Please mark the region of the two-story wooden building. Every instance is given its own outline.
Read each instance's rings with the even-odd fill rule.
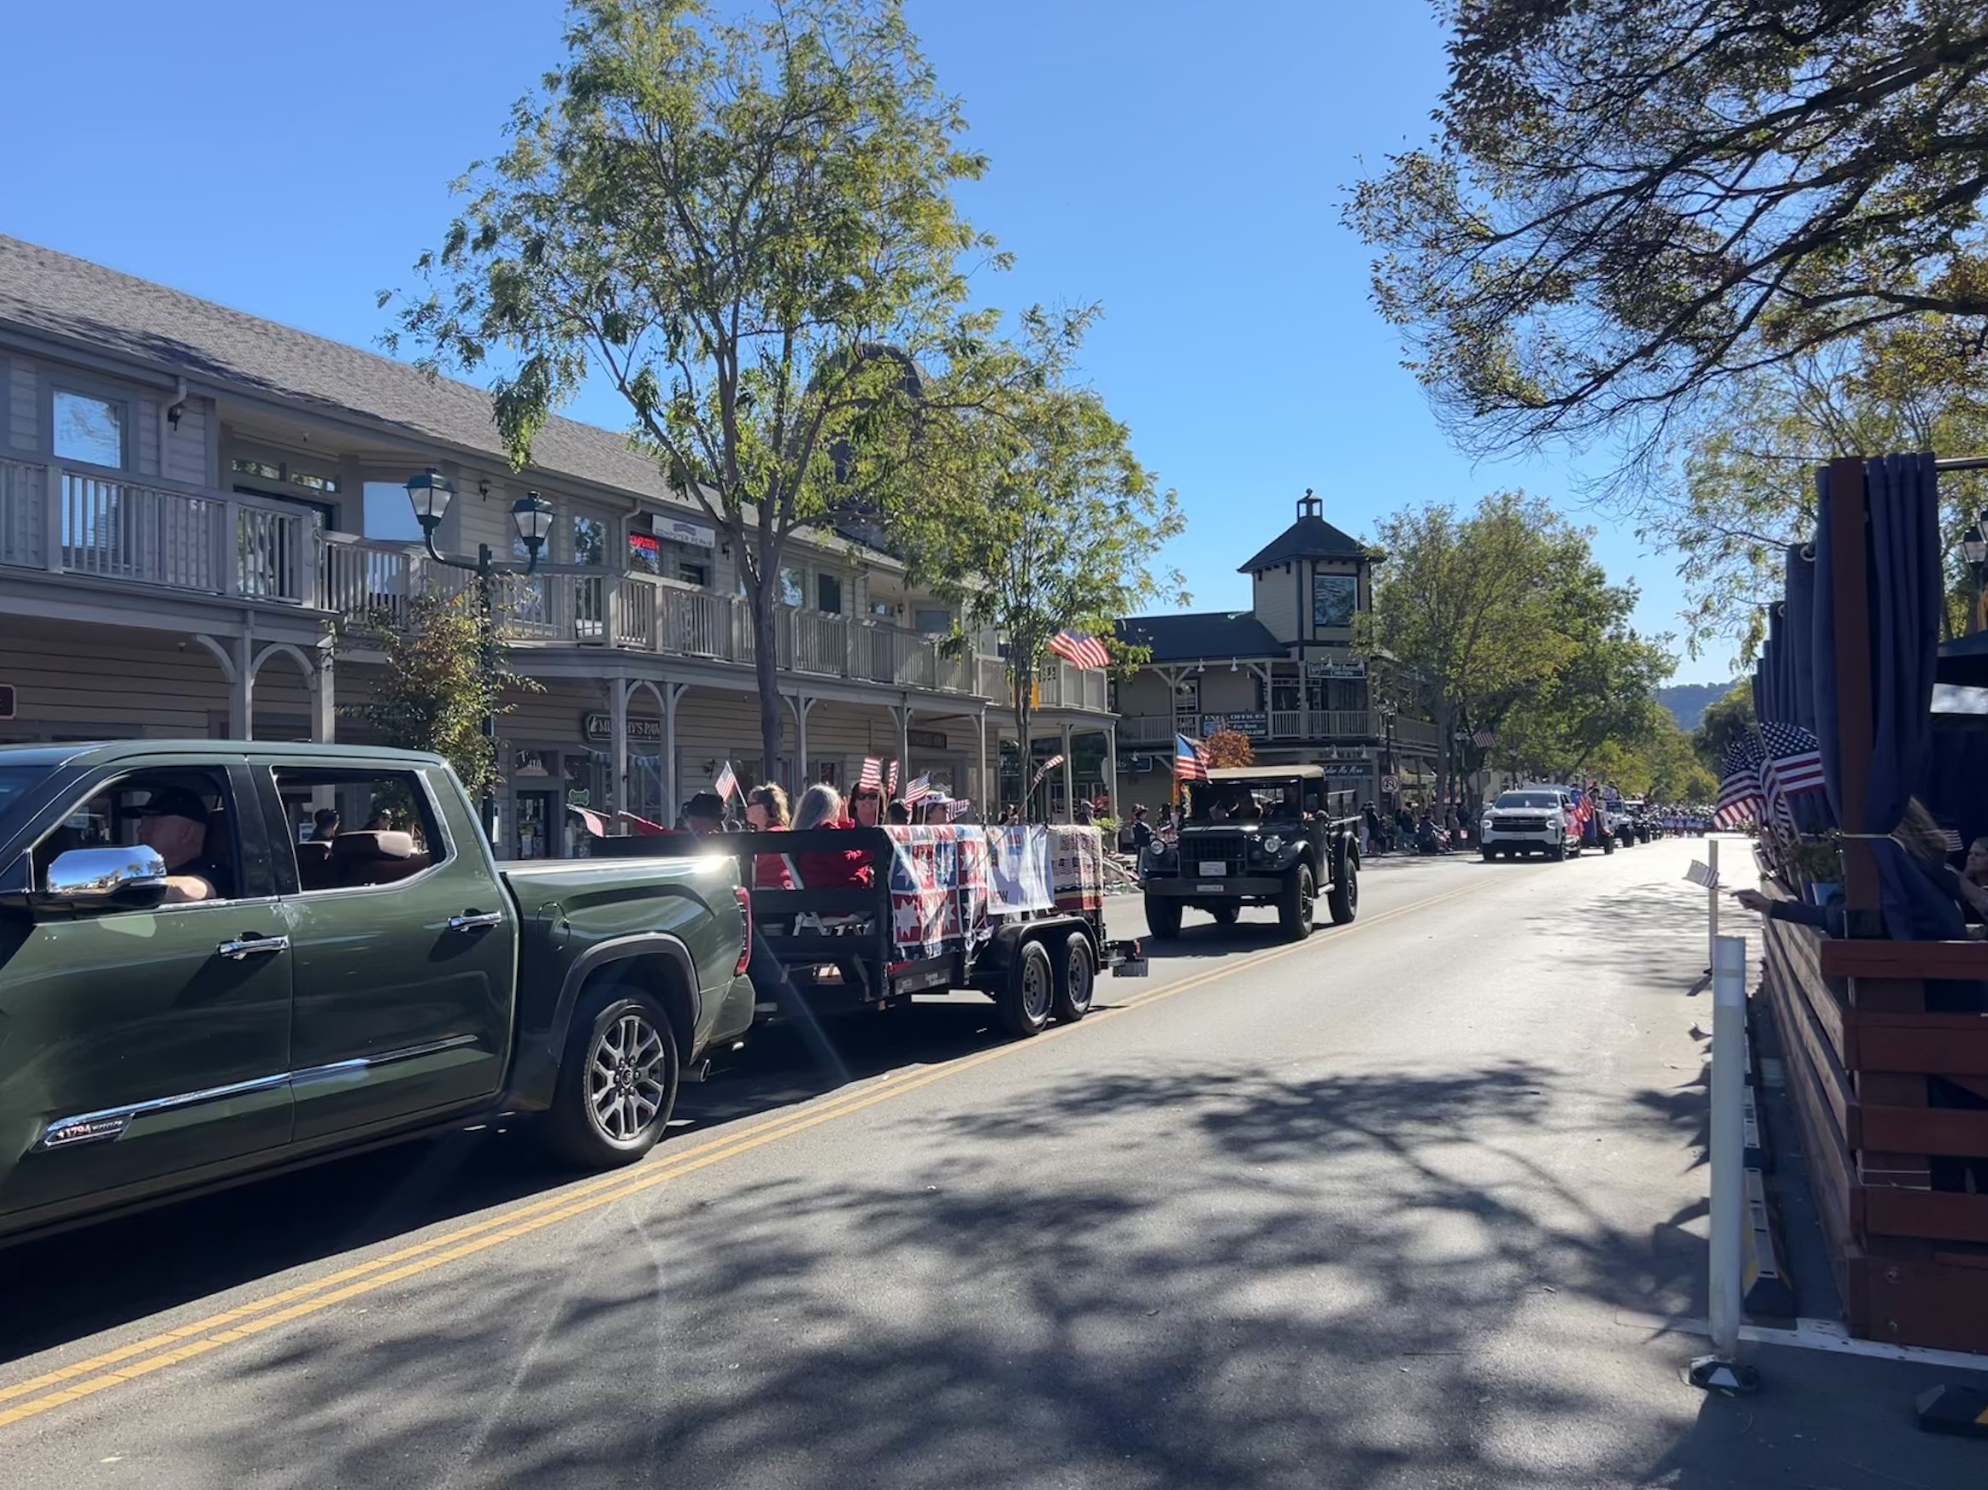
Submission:
[[[1383,780],[1391,775],[1410,794],[1432,782],[1436,735],[1432,724],[1403,712],[1398,691],[1357,641],[1357,618],[1372,607],[1372,571],[1382,556],[1323,519],[1321,500],[1307,490],[1289,527],[1238,568],[1253,581],[1251,610],[1132,617],[1120,623],[1120,637],[1150,650],[1149,661],[1135,676],[1118,684],[1119,800],[1154,806],[1169,794],[1175,735],[1200,739],[1225,728],[1250,737],[1259,762],[1323,764],[1335,786],[1359,792],[1361,801],[1384,801]]]
[[[437,538],[444,555],[472,558],[483,543],[508,560],[519,549],[510,508],[528,488],[552,503],[553,525],[539,572],[500,587],[503,618],[517,640],[512,665],[540,682],[503,720],[502,851],[526,856],[571,853],[578,845],[570,804],[667,817],[728,758],[744,780],[849,782],[864,755],[894,756],[956,794],[991,801],[1022,769],[1001,750],[1016,733],[1007,674],[994,637],[965,657],[940,649],[953,615],[913,587],[890,554],[834,534],[795,544],[779,577],[783,760],[762,762],[749,613],[739,593],[737,557],[714,526],[617,433],[555,418],[536,441],[532,468],[510,472],[482,390],[24,242],[0,237],[0,742],[139,737],[363,739],[354,713],[381,664],[362,623],[428,589],[471,582],[425,556],[406,483],[432,466],[456,487]],[[1092,756],[1111,758],[1105,675],[1056,664],[1045,670],[1037,735],[1088,741]]]

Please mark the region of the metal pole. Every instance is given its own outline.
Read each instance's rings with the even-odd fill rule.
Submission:
[[[1743,1229],[1745,1225],[1743,1123],[1745,1024],[1745,971],[1746,943],[1744,937],[1722,937],[1715,942],[1713,989],[1714,1009],[1711,1087],[1711,1224],[1709,1296],[1711,1333],[1715,1349],[1729,1360],[1737,1350],[1742,1302]]]
[[[1719,940],[1719,844],[1718,839],[1707,837],[1710,875],[1710,883],[1707,890],[1708,900],[1709,935],[1710,956],[1708,960],[1708,969],[1716,973],[1717,955]]]

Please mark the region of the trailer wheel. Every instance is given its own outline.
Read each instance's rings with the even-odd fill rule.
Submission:
[[[1149,895],[1144,900],[1145,917],[1150,935],[1155,939],[1171,940],[1178,937],[1181,923],[1181,902],[1177,900],[1156,898]]]
[[[1040,1033],[1048,1024],[1055,1002],[1056,975],[1049,954],[1040,941],[1031,940],[1020,944],[1007,981],[996,1001],[1000,1021],[1010,1034],[1017,1038],[1028,1038]]]
[[[1095,992],[1096,970],[1089,937],[1081,932],[1073,932],[1064,940],[1055,970],[1053,1014],[1060,1023],[1074,1023],[1082,1020],[1092,1007]]]

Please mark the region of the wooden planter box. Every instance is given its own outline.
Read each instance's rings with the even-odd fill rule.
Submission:
[[[1988,1352],[1988,1195],[1932,1190],[1929,1161],[1941,1157],[1988,1157],[1988,1112],[1928,1106],[1928,1078],[1936,1075],[1988,1099],[1988,1016],[1925,1012],[1927,981],[1988,979],[1988,944],[1835,940],[1799,923],[1768,921],[1765,934],[1767,985],[1785,1052],[1786,1074],[1850,1331],[1863,1339]]]

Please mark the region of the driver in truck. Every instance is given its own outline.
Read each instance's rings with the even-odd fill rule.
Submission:
[[[224,872],[206,853],[210,814],[198,794],[183,787],[165,787],[153,791],[139,811],[138,843],[159,853],[168,870],[166,903],[191,903],[220,898]]]

